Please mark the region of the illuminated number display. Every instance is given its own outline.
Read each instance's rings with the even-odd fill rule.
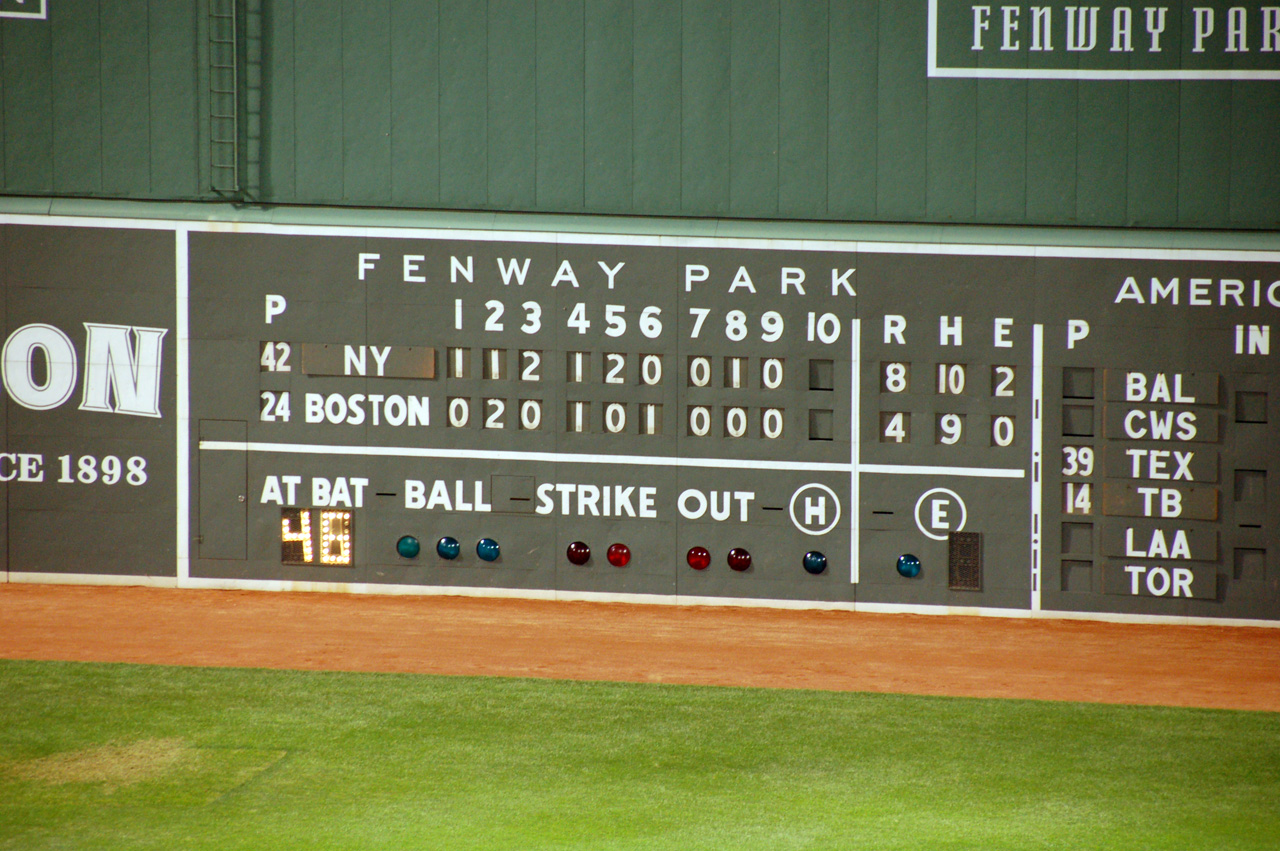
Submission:
[[[287,565],[305,565],[316,564],[334,566],[351,566],[354,536],[352,511],[346,510],[294,508],[282,508],[281,513],[281,562]]]

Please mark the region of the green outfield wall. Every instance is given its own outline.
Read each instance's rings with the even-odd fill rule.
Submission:
[[[256,203],[775,219],[1268,229],[1280,220],[1280,9],[1267,2],[1073,5],[1005,5],[935,0],[788,3],[775,0],[359,0],[165,0],[0,0],[0,190],[7,194],[169,200],[233,199]]]

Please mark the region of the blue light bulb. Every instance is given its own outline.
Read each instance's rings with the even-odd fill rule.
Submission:
[[[490,538],[482,538],[477,542],[476,551],[479,558],[487,562],[492,562],[497,560],[500,554],[500,548],[498,543],[494,540]]]
[[[445,559],[452,560],[458,557],[460,550],[460,543],[453,537],[446,536],[439,539],[436,549],[439,556]]]
[[[400,538],[396,545],[396,550],[401,557],[408,559],[416,558],[420,552],[420,541],[414,536],[407,535]]]
[[[900,575],[907,578],[913,578],[918,576],[921,570],[921,564],[920,560],[917,556],[910,554],[902,554],[897,561],[897,570]]]
[[[827,563],[827,558],[823,553],[816,551],[806,552],[803,558],[803,567],[809,573],[815,575],[821,574],[826,569]]]

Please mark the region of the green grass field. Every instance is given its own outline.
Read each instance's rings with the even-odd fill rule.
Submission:
[[[836,693],[413,676],[0,661],[0,848],[5,849],[528,849],[1031,849],[1274,849],[1280,846],[1280,714]]]

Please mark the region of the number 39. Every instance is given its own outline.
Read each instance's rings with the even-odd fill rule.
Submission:
[[[1092,475],[1094,464],[1094,449],[1089,446],[1063,446],[1063,460],[1062,475],[1088,477]]]

